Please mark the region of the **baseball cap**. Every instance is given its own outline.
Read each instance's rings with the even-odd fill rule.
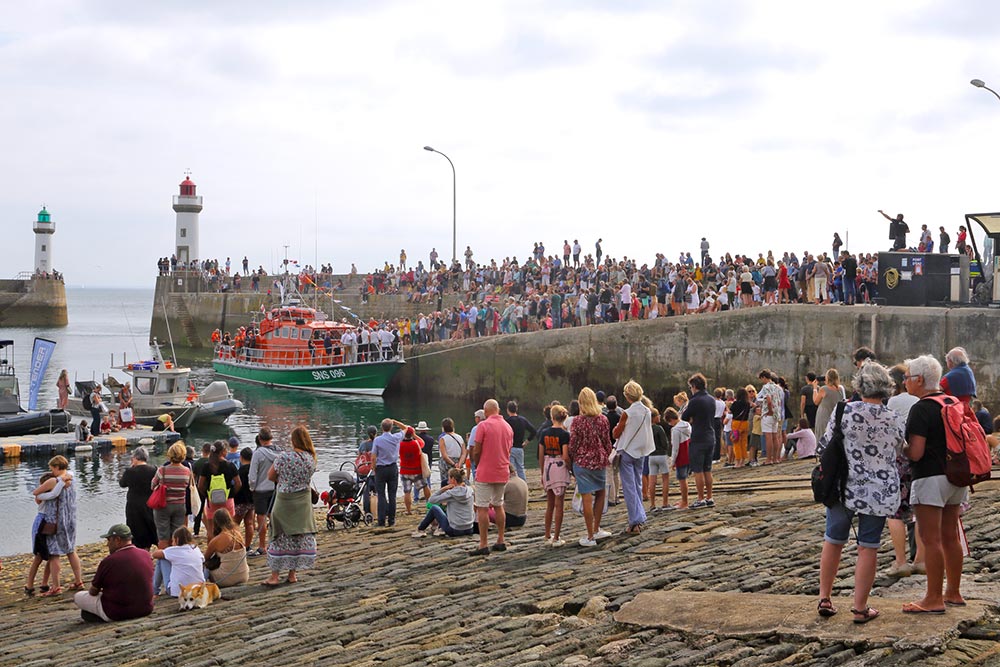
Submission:
[[[228,439],[228,445],[231,447],[239,447],[240,443],[239,439],[237,437],[233,436]]]
[[[124,539],[132,539],[132,530],[125,524],[115,524],[108,529],[107,533],[100,536],[101,539],[106,539],[112,537],[116,537]]]

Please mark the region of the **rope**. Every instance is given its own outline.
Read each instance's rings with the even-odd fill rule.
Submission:
[[[437,355],[440,354],[457,351],[468,348],[480,345],[495,339],[492,335],[487,337],[484,337],[480,340],[471,343],[432,352],[416,355],[406,357],[407,360]]]

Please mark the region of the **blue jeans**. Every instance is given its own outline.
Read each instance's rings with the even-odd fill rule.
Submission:
[[[627,510],[629,527],[645,523],[647,516],[643,505],[642,486],[642,469],[643,461],[642,457],[634,458],[624,451],[619,456],[620,464],[619,468],[624,498]]]
[[[512,447],[510,455],[510,462],[513,466],[518,477],[526,481],[524,462],[524,451],[523,447]]]
[[[857,298],[856,291],[856,284],[854,280],[849,280],[845,279],[843,282],[844,292],[844,301],[848,304],[854,304]]]
[[[378,498],[377,507],[377,522],[379,526],[385,526],[387,521],[389,526],[394,526],[396,514],[396,504],[399,479],[398,467],[396,463],[388,465],[376,466],[375,473],[375,481]]]
[[[95,438],[100,438],[101,432],[100,428],[102,419],[102,412],[99,407],[92,407],[90,411],[92,416],[91,433]]]
[[[457,530],[450,526],[445,510],[437,505],[431,505],[428,510],[424,518],[418,526],[418,530],[422,531],[427,529],[433,521],[437,521],[439,527],[450,537],[469,535],[473,534],[473,528],[471,527],[464,530]]]
[[[165,588],[169,593],[169,583],[172,570],[172,566],[170,562],[165,559],[156,559],[154,564],[153,581],[153,591],[154,595],[159,594],[161,587]]]

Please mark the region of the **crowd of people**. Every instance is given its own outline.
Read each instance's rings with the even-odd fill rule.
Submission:
[[[968,493],[945,476],[945,437],[941,405],[946,394],[970,407],[997,457],[999,420],[992,419],[976,398],[976,383],[966,351],[956,347],[945,356],[946,375],[937,359],[925,354],[888,369],[879,363],[873,350],[859,347],[848,386],[832,367],[820,378],[810,372],[801,393],[793,398],[783,377],[765,368],[745,387],[710,389],[704,375],[695,372],[667,406],[655,407],[640,383],[631,380],[621,389],[622,400],[586,386],[567,406],[555,400],[545,405],[540,426],[520,414],[517,402],[485,401],[469,434],[458,434],[453,418],[444,418],[436,438],[424,420],[413,426],[390,418],[370,428],[358,451],[359,482],[372,471],[361,500],[379,528],[390,529],[396,524],[398,487],[402,486],[404,512],[414,513],[418,494],[428,505],[412,536],[478,537],[471,557],[507,551],[509,531],[528,523],[528,490],[524,449],[534,445],[546,504],[543,521],[546,546],[563,548],[566,497],[573,492],[573,509],[583,516],[584,529],[576,543],[590,549],[612,534],[601,524],[611,505],[625,502],[626,534],[641,534],[653,514],[713,509],[713,468],[765,465],[820,455],[839,431],[850,465],[840,501],[827,508],[821,563],[819,615],[833,616],[832,586],[853,520],[857,519],[858,556],[852,612],[856,623],[868,622],[879,614],[867,605],[883,530],[887,522],[895,558],[889,575],[928,574],[925,597],[902,608],[906,613],[939,613],[963,602],[960,589],[962,554],[957,528]],[[288,446],[277,445],[268,427],[261,427],[254,448],[242,448],[236,438],[204,444],[201,459],[181,442],[170,446],[163,466],[150,466],[145,448],[137,448],[120,482],[128,491],[124,522],[106,532],[109,553],[87,591],[75,552],[76,488],[65,457],[55,456],[33,495],[39,511],[31,532],[34,557],[24,592],[33,596],[38,569],[44,564],[41,595],[61,595],[60,557],[69,558],[77,604],[88,621],[120,620],[150,614],[156,595],[178,595],[185,586],[210,581],[222,587],[245,584],[250,578],[248,559],[266,555],[270,575],[261,585],[276,586],[297,581],[298,572],[313,567],[318,552],[313,508],[318,497],[310,482],[316,467],[315,447],[305,426],[291,431]],[[907,552],[906,531],[916,525],[916,553]],[[194,540],[203,525],[207,540],[203,551]]]

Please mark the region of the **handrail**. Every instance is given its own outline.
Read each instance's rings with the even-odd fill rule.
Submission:
[[[286,350],[228,346],[220,343],[214,346],[214,357],[220,361],[257,366],[267,368],[286,368],[300,366],[306,368],[318,368],[332,366],[351,366],[404,360],[401,345],[398,352],[393,354],[391,348],[383,348],[370,344],[368,350],[345,349],[339,345],[333,347],[331,354],[327,354],[323,348],[318,348],[312,351],[293,349]]]

